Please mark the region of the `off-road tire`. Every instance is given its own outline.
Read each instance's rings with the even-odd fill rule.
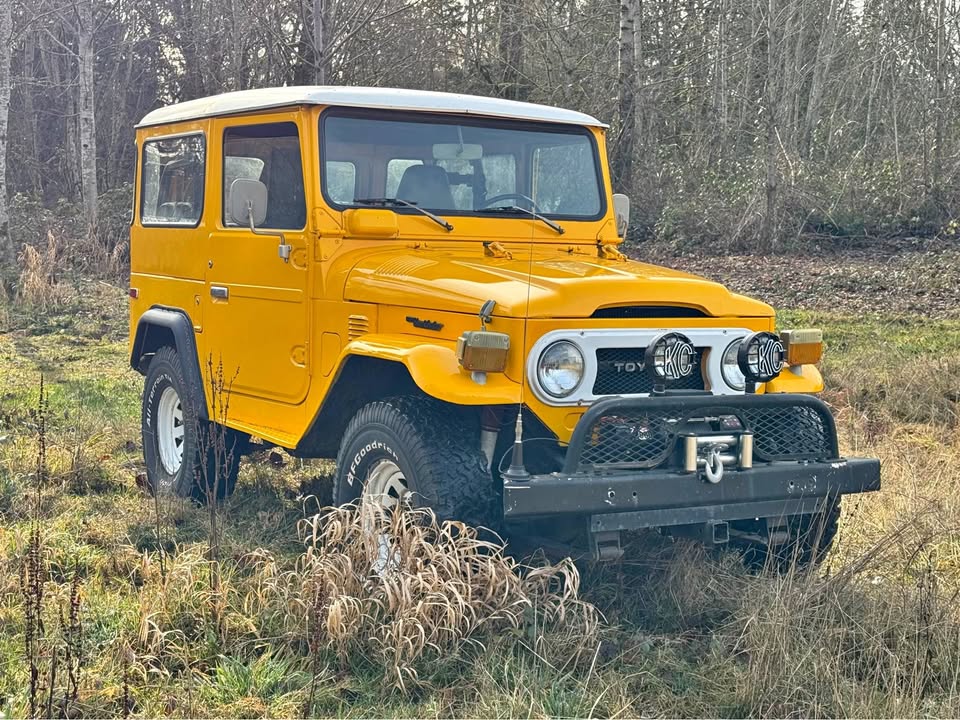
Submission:
[[[142,440],[148,487],[153,494],[191,498],[201,503],[207,501],[206,483],[217,484],[217,497],[222,500],[233,492],[239,470],[241,435],[231,429],[200,419],[197,407],[184,376],[180,358],[173,348],[165,346],[159,349],[152,359],[146,373],[142,403]],[[182,461],[178,471],[171,475],[161,463],[157,434],[157,415],[161,396],[168,387],[172,387],[178,395],[183,418]],[[219,437],[223,439],[226,451],[215,452]]]
[[[790,540],[783,544],[774,546],[758,543],[737,543],[732,540],[731,544],[742,553],[745,563],[749,568],[757,570],[767,567],[783,572],[793,569],[804,570],[819,565],[828,554],[838,533],[841,510],[840,498],[830,500],[821,512],[790,517],[788,521],[790,532]]]
[[[473,526],[496,529],[499,517],[495,511],[495,493],[484,455],[479,448],[479,430],[469,420],[463,408],[421,396],[403,396],[373,402],[361,408],[347,426],[342,437],[334,483],[334,502],[339,506],[359,499],[370,470],[378,460],[393,460],[403,473],[412,493],[411,501],[414,507],[430,507],[440,520],[459,520]]]

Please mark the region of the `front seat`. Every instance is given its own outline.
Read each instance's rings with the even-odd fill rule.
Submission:
[[[456,209],[446,171],[441,167],[434,165],[414,165],[407,168],[401,178],[395,198],[413,203],[422,208],[440,210],[452,210]]]

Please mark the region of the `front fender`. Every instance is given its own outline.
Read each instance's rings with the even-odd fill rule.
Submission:
[[[469,372],[463,370],[458,363],[455,344],[437,339],[426,343],[424,339],[401,335],[372,334],[366,335],[347,344],[338,362],[341,367],[350,355],[370,357],[402,363],[407,369],[416,385],[426,394],[437,399],[459,405],[494,405],[519,403],[521,396],[521,384],[510,380],[504,373],[488,373],[484,384],[475,383]]]
[[[765,393],[819,393],[825,388],[822,376],[818,368],[814,365],[802,365],[784,368],[780,375],[765,386]]]

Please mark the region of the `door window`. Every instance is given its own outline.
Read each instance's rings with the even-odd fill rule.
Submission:
[[[306,207],[299,135],[296,123],[285,122],[233,127],[225,130],[223,145],[223,221],[226,226],[236,225],[227,217],[231,184],[239,178],[257,180],[263,184],[267,192],[267,206],[266,215],[261,227],[294,230],[303,228],[306,223]]]

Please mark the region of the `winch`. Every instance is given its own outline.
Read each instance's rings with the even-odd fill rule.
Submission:
[[[720,482],[726,469],[738,469],[745,470],[753,468],[753,433],[747,429],[736,433],[714,434],[705,434],[685,433],[680,436],[683,452],[683,470],[688,473],[701,473],[708,482],[715,484]]]

